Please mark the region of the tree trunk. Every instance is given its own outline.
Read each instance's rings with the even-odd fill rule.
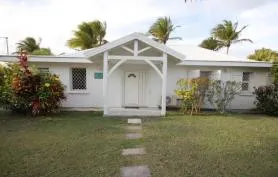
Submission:
[[[229,48],[231,47],[227,46],[227,49],[226,54],[230,53],[229,52]]]

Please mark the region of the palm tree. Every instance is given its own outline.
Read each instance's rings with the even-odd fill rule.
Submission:
[[[34,55],[53,55],[50,48],[41,48],[39,49],[38,49],[32,52],[31,54]]]
[[[161,17],[156,20],[156,21],[150,28],[148,32],[150,34],[154,37],[154,40],[158,41],[164,44],[166,44],[168,40],[172,40],[179,39],[179,40],[182,38],[178,37],[170,37],[171,33],[179,26],[175,26],[173,25],[171,20],[170,17]]]
[[[278,62],[278,52],[270,49],[264,48],[256,50],[255,51],[255,52],[247,57],[250,59],[251,59],[259,61],[265,61]]]
[[[103,23],[97,20],[90,22],[84,22],[79,25],[78,26],[78,30],[73,31],[74,35],[74,37],[67,41],[67,45],[71,48],[79,50],[81,49],[82,50],[96,47],[101,45],[107,42],[104,38],[106,34],[106,24],[104,21]]]
[[[37,41],[32,37],[26,37],[25,39],[17,43],[16,52],[14,53],[19,53],[23,50],[30,54],[36,50],[40,49],[41,38],[40,37],[38,41]]]
[[[223,24],[219,24],[214,28],[213,28],[211,33],[213,37],[217,40],[219,44],[219,48],[227,47],[227,55],[229,52],[229,50],[232,44],[235,44],[241,42],[249,42],[253,43],[253,41],[249,39],[239,39],[240,35],[241,34],[243,30],[247,28],[247,26],[243,26],[239,31],[238,28],[238,22],[234,23],[233,24],[232,21],[223,20]]]
[[[202,43],[198,46],[200,47],[211,50],[215,51],[219,50],[219,48],[218,41],[213,38],[214,37],[210,37],[202,41]]]
[[[35,55],[53,55],[50,48],[40,48],[40,45],[42,40],[40,37],[37,42],[33,37],[26,37],[25,39],[17,43],[16,52],[13,54],[18,54],[22,51],[26,51],[28,54]]]
[[[101,45],[107,43],[106,39],[105,41],[104,38],[106,34],[106,29],[107,27],[106,22],[103,22],[103,23],[97,20],[92,23],[92,27],[95,33],[96,33],[96,37],[98,42],[98,45]]]

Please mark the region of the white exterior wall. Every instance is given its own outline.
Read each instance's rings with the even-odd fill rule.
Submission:
[[[206,67],[191,67],[183,66],[181,69],[180,66],[174,65],[169,65],[168,73],[167,92],[167,96],[175,95],[175,89],[177,88],[176,83],[180,78],[186,78],[190,79],[195,78],[200,76],[200,71],[213,71],[211,78],[214,79],[220,79],[223,81],[234,80],[238,82],[242,82],[242,78],[243,72],[252,72],[252,75],[250,79],[250,86],[251,90],[247,92],[243,92],[235,98],[229,108],[232,109],[251,109],[255,108],[254,102],[256,97],[251,93],[254,91],[253,87],[257,87],[269,84],[269,76],[268,78],[269,69],[255,68],[228,68]],[[205,103],[204,108],[212,108],[209,103]],[[187,74],[182,73],[188,73]]]
[[[65,107],[102,107],[103,103],[102,84],[102,80],[94,79],[94,72],[99,71],[100,71],[99,67],[97,65],[91,64],[80,64],[58,63],[42,63],[36,64],[38,63],[34,64],[38,67],[48,67],[51,73],[54,73],[58,75],[62,82],[65,86],[65,94],[67,98],[66,101],[63,102],[62,106]],[[83,91],[71,91],[71,68],[73,68],[74,67],[78,67],[87,68],[86,72],[87,76],[87,89]]]
[[[255,100],[255,96],[253,95],[254,87],[257,87],[269,84],[268,79],[268,75],[269,71],[268,69],[254,68],[230,68],[223,72],[222,75],[222,80],[233,80],[238,82],[242,82],[242,78],[243,72],[252,72],[251,76],[250,77],[250,90],[248,91],[241,92],[233,101],[229,107],[231,109],[251,109],[255,108],[254,102]]]
[[[102,89],[103,83],[103,79],[94,79],[94,72],[102,72],[102,65],[94,64],[80,64],[58,63],[40,63],[35,66],[42,67],[49,67],[50,72],[57,74],[60,78],[62,82],[66,87],[66,94],[67,100],[63,102],[63,107],[103,107],[103,93]],[[122,107],[124,104],[124,73],[129,71],[134,72],[143,72],[147,73],[147,77],[145,87],[144,94],[145,105],[149,107],[157,107],[161,102],[161,92],[162,82],[160,77],[153,68],[146,64],[124,64],[116,69],[109,78],[108,85],[108,89],[109,107]],[[250,83],[252,88],[268,84],[268,69],[254,68],[228,68],[206,67],[196,67],[178,66],[175,61],[168,61],[167,90],[166,95],[171,96],[175,95],[176,83],[180,78],[192,78],[200,76],[200,71],[213,71],[213,79],[220,79],[224,81],[229,80],[235,80],[241,82],[242,80],[242,72],[253,72]],[[87,68],[87,90],[79,92],[70,90],[71,84],[71,67],[83,67]],[[243,93],[236,97],[229,109],[250,109],[255,108],[254,102],[256,98],[252,95],[252,91]],[[206,108],[210,107],[207,103]]]

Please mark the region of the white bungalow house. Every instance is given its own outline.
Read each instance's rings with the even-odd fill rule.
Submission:
[[[78,52],[70,55],[52,56],[29,56],[29,62],[36,65],[42,72],[52,72],[58,74],[65,87],[67,99],[63,104],[63,107],[76,108],[103,108],[104,115],[165,115],[167,105],[177,105],[174,91],[176,88],[176,82],[182,78],[192,78],[201,76],[205,76],[211,79],[220,79],[224,81],[233,80],[242,82],[242,91],[240,95],[236,97],[230,106],[231,109],[251,109],[255,107],[254,102],[255,98],[252,92],[254,87],[268,84],[271,64],[266,62],[261,62],[234,57],[197,47],[182,45],[167,46],[154,41],[139,33],[134,33],[99,47]],[[18,60],[15,56],[0,56],[0,61],[9,62],[14,62]],[[204,106],[209,108],[208,103]]]

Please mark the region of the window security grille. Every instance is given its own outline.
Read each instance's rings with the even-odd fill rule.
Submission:
[[[243,72],[242,81],[242,91],[249,91],[250,89],[250,77],[251,73],[249,72]]]
[[[86,90],[86,68],[72,68],[72,89],[75,90]]]

